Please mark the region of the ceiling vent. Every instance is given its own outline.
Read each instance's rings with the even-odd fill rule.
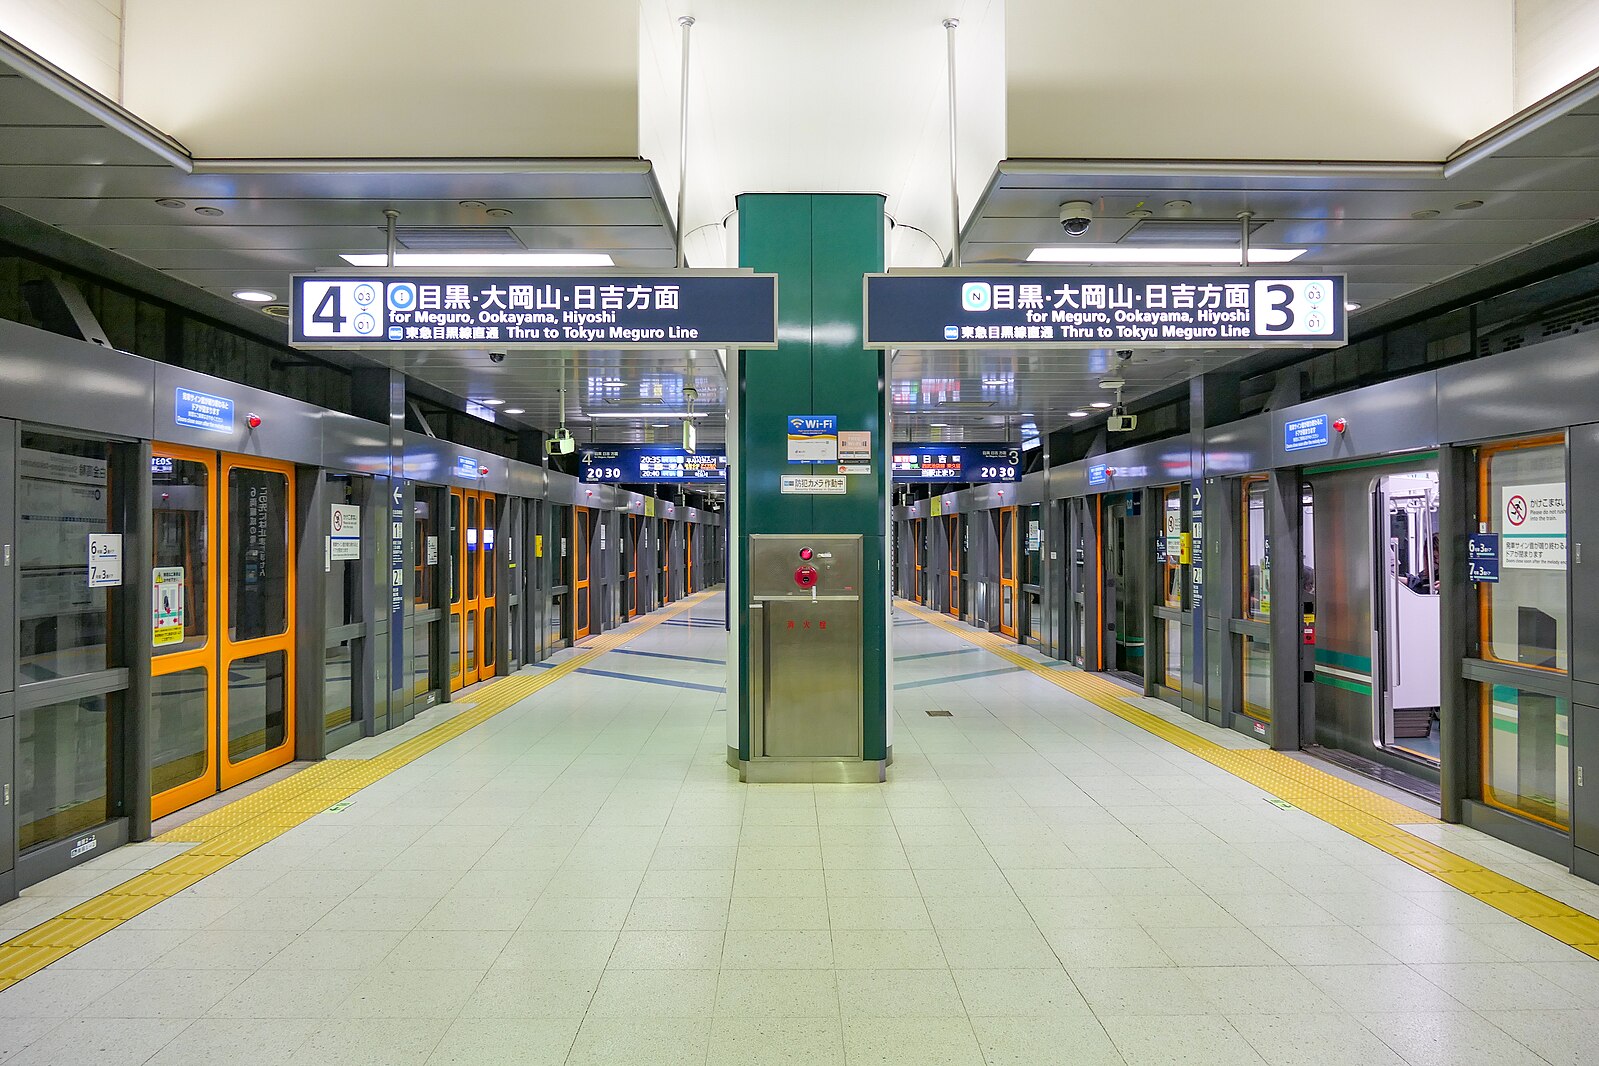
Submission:
[[[1184,244],[1222,246],[1239,243],[1241,223],[1236,219],[1186,219],[1148,218],[1137,221],[1118,243],[1136,245],[1180,245]],[[1252,236],[1269,220],[1251,219],[1250,232]]]
[[[406,249],[413,251],[448,252],[513,252],[525,250],[525,246],[511,229],[503,227],[398,226],[396,230],[397,242]]]

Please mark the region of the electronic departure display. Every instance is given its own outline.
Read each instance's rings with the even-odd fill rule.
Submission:
[[[1019,481],[1021,475],[1021,446],[1015,443],[949,443],[923,444],[901,443],[894,446],[892,464],[894,482],[1002,483]]]

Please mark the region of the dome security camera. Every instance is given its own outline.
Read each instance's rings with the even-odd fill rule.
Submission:
[[[1059,221],[1064,232],[1069,236],[1078,237],[1086,233],[1092,223],[1094,215],[1093,205],[1086,201],[1075,200],[1062,203],[1059,209]]]
[[[506,353],[497,351],[495,352],[489,352],[489,360],[494,363],[502,363],[506,358]]]

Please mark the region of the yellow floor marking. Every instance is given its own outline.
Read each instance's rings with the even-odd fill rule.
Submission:
[[[1047,666],[1020,652],[1016,643],[999,635],[980,631],[901,599],[895,606],[1076,695],[1103,710],[1169,742],[1487,904],[1595,958],[1599,958],[1599,919],[1402,829],[1403,825],[1436,824],[1438,819],[1276,751],[1228,749],[1128,702],[1126,690],[1105,678],[1078,670]]]
[[[524,699],[712,596],[707,590],[581,645],[574,654],[551,668],[492,681],[474,693],[476,705],[381,754],[365,760],[337,759],[320,762],[157,837],[162,842],[194,842],[197,846],[5,942],[0,944],[0,992],[89,942],[416,759],[457,738]]]

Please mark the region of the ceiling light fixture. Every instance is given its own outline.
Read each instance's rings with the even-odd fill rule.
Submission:
[[[929,423],[930,428],[949,428],[949,423]]]
[[[216,217],[221,216],[225,213],[222,209],[212,206],[201,206],[194,209],[197,214],[206,217]]]
[[[568,252],[474,253],[397,252],[394,263],[396,267],[606,267],[615,265],[609,253]],[[364,267],[386,267],[387,253],[342,253],[340,257],[351,266]]]
[[[478,401],[476,401],[489,406],[502,406],[506,401],[496,398],[487,398]]]
[[[518,415],[526,413],[524,408],[511,408],[507,407],[504,411],[505,414],[512,415]]]
[[[184,200],[173,198],[161,198],[154,201],[159,206],[170,209],[181,209],[187,205]]]
[[[1361,304],[1354,302],[1345,302],[1345,310],[1351,312],[1360,309]]]
[[[1184,264],[1237,265],[1239,258],[1238,247],[1206,246],[1152,246],[1045,246],[1035,247],[1028,257],[1029,262],[1077,264]],[[1294,261],[1308,250],[1303,248],[1269,248],[1252,246],[1249,250],[1250,264],[1285,263]]]
[[[1084,410],[1076,410],[1068,412],[1068,416],[1074,418],[1080,418],[1087,417],[1088,412]]]
[[[268,303],[278,298],[275,294],[264,290],[246,289],[240,289],[233,292],[234,298],[251,303]]]
[[[586,416],[592,420],[598,419],[611,420],[637,420],[654,419],[662,417],[685,419],[689,418],[700,419],[709,417],[708,412],[666,411],[654,409],[646,411],[603,411],[591,412]]]
[[[1112,407],[1112,403],[1101,401],[1096,401],[1088,405],[1092,408],[1097,409],[1106,409]]]

